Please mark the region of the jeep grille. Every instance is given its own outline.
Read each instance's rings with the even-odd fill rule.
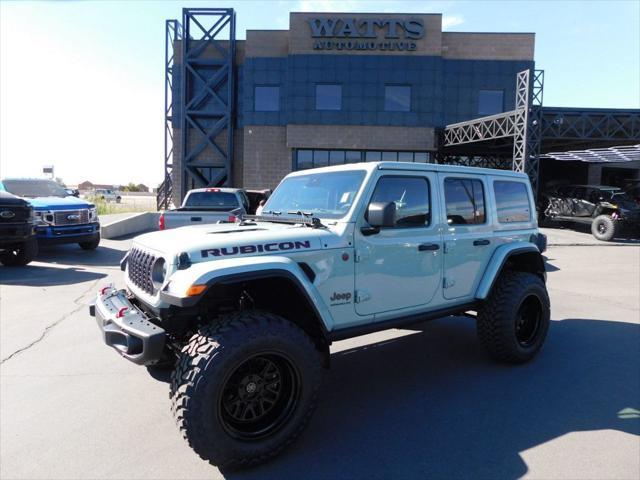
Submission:
[[[154,290],[151,274],[152,272],[152,267],[156,259],[154,255],[143,251],[136,248],[132,248],[129,253],[127,260],[128,270],[128,276],[132,283],[138,287],[146,293],[153,294]]]
[[[54,212],[54,225],[58,226],[63,225],[67,225],[86,224],[89,220],[89,216],[88,209],[81,210],[72,210],[58,211]]]

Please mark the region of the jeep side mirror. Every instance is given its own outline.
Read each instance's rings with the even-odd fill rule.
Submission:
[[[379,232],[382,227],[391,227],[395,226],[396,220],[396,206],[394,202],[373,202],[369,204],[367,211],[367,220],[370,226],[363,228],[362,233],[366,235],[370,235]]]

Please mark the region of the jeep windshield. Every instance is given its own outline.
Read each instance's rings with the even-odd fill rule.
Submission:
[[[341,219],[348,213],[361,186],[366,173],[364,170],[352,170],[321,173],[312,173],[288,177],[283,180],[270,197],[264,207],[261,215],[287,215],[291,216],[297,214],[329,219]]]
[[[62,186],[55,182],[50,180],[39,180],[4,180],[3,185],[7,191],[17,196],[30,198],[43,197],[65,197],[69,196],[65,189]]]

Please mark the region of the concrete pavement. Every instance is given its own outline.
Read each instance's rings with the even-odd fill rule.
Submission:
[[[96,325],[86,312],[97,286],[110,281],[123,285],[118,263],[130,242],[105,240],[96,252],[84,252],[74,245],[45,250],[31,266],[15,269],[0,268],[0,477],[4,479],[45,478],[171,479],[222,478],[552,478],[635,479],[640,477],[640,418],[632,412],[640,409],[640,246],[551,246],[547,253],[553,324],[545,347],[535,362],[515,368],[488,361],[476,342],[473,320],[462,318],[439,320],[407,330],[392,330],[336,343],[332,349],[332,368],[325,377],[318,409],[303,437],[274,461],[246,472],[221,472],[200,460],[180,437],[169,411],[167,378],[127,362],[103,345]]]

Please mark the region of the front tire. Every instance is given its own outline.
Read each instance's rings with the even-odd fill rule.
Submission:
[[[94,250],[99,246],[100,240],[100,236],[99,234],[89,241],[79,242],[79,246],[84,250]]]
[[[0,254],[0,263],[6,266],[24,266],[31,262],[38,254],[38,248],[37,239],[32,238],[19,245],[14,249],[5,251]]]
[[[612,219],[612,217],[608,215],[599,215],[593,220],[591,227],[591,231],[594,237],[599,240],[604,241],[609,241],[613,240],[616,236],[618,232],[618,222]]]
[[[321,363],[320,355],[309,337],[297,326],[274,314],[259,312],[242,312],[229,315],[218,322],[202,327],[184,348],[172,377],[170,394],[174,416],[184,438],[200,457],[219,467],[237,467],[260,463],[277,454],[300,435],[315,409],[320,381]]]
[[[533,359],[544,343],[550,323],[550,303],[546,287],[541,278],[532,273],[516,271],[506,271],[501,274],[488,299],[478,313],[477,331],[480,342],[490,356],[499,361],[510,363],[523,363]]]

